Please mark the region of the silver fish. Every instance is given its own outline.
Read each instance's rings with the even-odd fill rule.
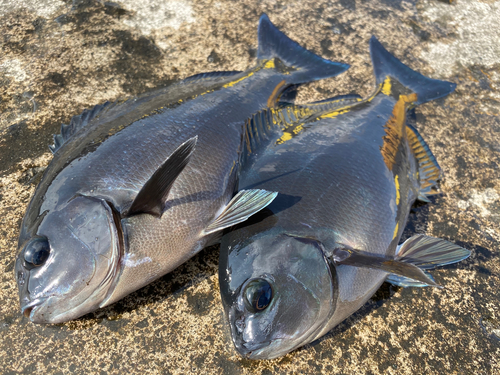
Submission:
[[[428,196],[436,192],[436,183],[442,174],[437,162],[418,132],[406,122],[406,112],[410,107],[454,92],[455,84],[427,78],[411,70],[384,49],[376,39],[371,38],[370,48],[377,85],[376,92],[364,100],[354,96],[337,98],[307,105],[270,109],[257,114],[247,123],[246,156],[240,175],[240,188],[262,188],[280,192],[278,197],[264,210],[222,238],[219,269],[220,291],[235,346],[240,354],[251,359],[270,359],[278,357],[321,337],[361,307],[385,281],[405,286],[439,286],[425,270],[469,257],[469,251],[443,240],[417,235],[398,246],[411,207],[416,199],[428,200]]]
[[[257,111],[276,104],[281,93],[289,86],[336,75],[347,69],[347,65],[325,60],[304,49],[283,34],[263,15],[259,22],[257,66],[243,72],[218,72],[197,75],[165,88],[122,103],[105,103],[74,117],[69,125],[63,125],[53,147],[54,157],[35,192],[22,223],[19,240],[19,252],[15,267],[22,311],[34,323],[57,323],[73,319],[116,301],[174,269],[216,239],[220,230],[245,220],[271,202],[276,193],[253,189],[241,192],[233,198],[242,144],[244,120]]]

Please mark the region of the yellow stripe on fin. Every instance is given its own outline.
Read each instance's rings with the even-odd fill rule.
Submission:
[[[285,142],[291,139],[292,139],[292,134],[287,132],[284,132],[282,136],[276,141],[276,144],[280,144]]]
[[[399,225],[399,223],[396,223],[396,225],[393,236],[393,239],[395,239],[398,233]]]
[[[399,181],[399,177],[397,174],[395,177],[396,196],[396,205],[399,205],[400,199],[400,187],[398,179]]]
[[[426,143],[416,129],[407,123],[406,131],[411,149],[415,158],[416,158],[418,165],[418,173],[420,188],[418,199],[426,202],[429,200],[425,197],[438,193],[436,189],[438,180],[442,179],[442,172],[434,156]]]

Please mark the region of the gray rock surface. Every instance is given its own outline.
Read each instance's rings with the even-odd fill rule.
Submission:
[[[183,0],[103,1],[89,0],[0,0],[0,373],[40,373],[291,374],[495,374],[500,373],[500,263],[498,255],[500,236],[500,0],[387,0],[241,1]],[[417,232],[448,239],[473,251],[470,260],[433,272],[445,289],[401,289],[385,284],[368,304],[320,341],[273,361],[248,361],[236,355],[226,329],[217,285],[218,248],[207,249],[171,274],[111,306],[66,324],[47,326],[34,325],[20,314],[13,271],[19,225],[38,180],[51,159],[47,146],[62,123],[93,105],[131,95],[201,72],[217,70],[242,70],[251,65],[256,53],[256,26],[261,12],[266,12],[278,27],[302,45],[327,58],[350,63],[352,67],[345,75],[304,87],[299,97],[304,102],[352,92],[366,94],[374,87],[367,42],[374,33],[388,49],[409,66],[429,76],[457,82],[457,91],[449,97],[417,108],[418,126],[445,172],[442,193],[429,204],[416,206],[403,237]]]

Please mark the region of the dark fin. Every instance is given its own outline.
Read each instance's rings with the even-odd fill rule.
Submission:
[[[382,92],[387,95],[395,95],[398,100],[399,93],[393,89],[397,89],[397,83],[407,88],[418,95],[415,104],[421,104],[447,95],[453,92],[456,88],[456,84],[449,82],[428,78],[404,65],[404,64],[385,49],[375,36],[372,36],[370,40],[370,52],[377,85],[382,85]],[[406,94],[402,91],[401,94]]]
[[[101,105],[97,105],[91,109],[86,109],[79,115],[73,117],[68,125],[64,124],[61,125],[61,130],[60,134],[54,135],[54,145],[49,145],[49,149],[53,154],[73,135],[80,129],[92,122],[98,115],[102,113],[104,109],[108,108],[113,103],[107,102]]]
[[[229,227],[245,221],[252,215],[269,205],[276,197],[278,193],[259,189],[251,189],[249,190],[242,190],[229,202],[220,215],[209,225],[204,229],[203,234],[207,235]]]
[[[315,112],[306,106],[300,106],[290,105],[275,109],[271,108],[257,112],[250,118],[246,122],[246,127],[244,136],[246,145],[247,155],[254,152],[257,148],[264,147],[266,141],[274,141],[285,133],[285,129],[293,133],[294,126],[298,126],[301,121],[312,116],[312,114]]]
[[[471,253],[470,251],[447,241],[437,238],[430,237],[419,234],[411,237],[398,247],[396,259],[400,261],[413,264],[422,269],[433,269],[437,267],[459,262],[469,257]]]
[[[221,80],[221,78],[231,77],[238,74],[243,73],[240,71],[222,71],[218,72],[211,72],[201,73],[188,77],[181,81],[179,82],[182,83],[191,83],[194,81],[205,81],[203,82],[216,81]]]
[[[427,197],[439,193],[436,182],[442,178],[442,172],[434,156],[426,143],[416,129],[411,125],[407,123],[406,128],[409,144],[419,164],[419,171],[420,189],[418,198],[419,200],[429,202]]]
[[[393,274],[414,280],[427,285],[441,288],[441,286],[437,284],[425,274],[423,270],[411,263],[380,255],[372,254],[362,251],[344,248],[336,248],[329,256],[336,264],[340,264],[373,269],[384,271],[390,274]]]
[[[346,95],[340,95],[330,98],[310,103],[310,104],[314,104],[329,103],[337,101],[350,101],[357,102],[362,101],[363,97],[357,94],[348,94]]]
[[[258,51],[257,58],[260,60],[271,60],[278,57],[286,66],[286,73],[284,77],[288,84],[298,84],[335,76],[343,72],[349,68],[349,65],[330,61],[322,58],[307,50],[289,38],[275,27],[271,22],[265,13],[260,18],[258,30]]]
[[[188,163],[197,142],[197,136],[191,138],[178,147],[162,165],[157,169],[149,180],[144,185],[137,195],[125,216],[128,217],[140,214],[147,213],[160,218],[165,208],[165,203],[171,188],[179,175]]]
[[[428,284],[420,282],[401,276],[395,275],[396,274],[392,274],[388,275],[385,281],[394,285],[402,287],[425,287],[429,286]],[[430,279],[434,281],[435,281],[431,274],[429,273],[424,271],[425,275]]]

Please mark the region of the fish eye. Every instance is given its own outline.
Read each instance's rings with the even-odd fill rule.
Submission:
[[[270,284],[267,280],[260,278],[252,280],[248,283],[245,289],[244,294],[245,299],[247,307],[251,312],[256,313],[262,311],[267,308],[271,301],[273,296],[272,288]]]
[[[50,254],[50,246],[46,238],[36,238],[29,243],[26,247],[24,253],[24,259],[29,266],[33,266],[37,267],[44,264],[48,258]]]

